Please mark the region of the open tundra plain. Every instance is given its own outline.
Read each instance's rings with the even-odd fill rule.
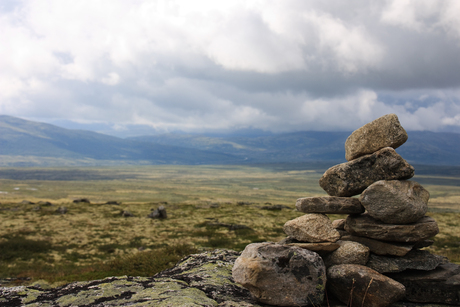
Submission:
[[[278,241],[286,237],[282,229],[285,222],[303,214],[295,210],[296,198],[327,195],[318,185],[319,178],[330,165],[310,163],[248,166],[151,166],[104,168],[0,168],[0,284],[31,283],[41,279],[57,284],[78,280],[87,280],[116,275],[150,275],[172,266],[183,256],[203,249],[226,248],[241,250],[250,242]],[[415,166],[416,175],[412,180],[419,182],[430,192],[429,213],[439,224],[440,234],[436,236],[434,245],[428,248],[431,252],[448,257],[450,261],[460,263],[460,167]],[[154,219],[147,216],[162,205],[166,210],[167,218]],[[343,217],[338,215],[330,215],[332,220]],[[90,201],[73,202],[77,199]]]

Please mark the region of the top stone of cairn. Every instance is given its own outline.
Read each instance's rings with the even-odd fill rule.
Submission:
[[[405,143],[408,138],[407,133],[401,125],[396,114],[387,114],[369,123],[354,131],[347,139],[345,143],[345,156],[348,161],[350,161],[364,155],[373,153],[385,147],[391,147],[395,149]]]

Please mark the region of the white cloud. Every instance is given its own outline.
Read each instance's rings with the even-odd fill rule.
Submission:
[[[460,9],[460,2],[451,0],[399,0],[371,3],[360,0],[345,3],[339,0],[323,1],[275,0],[219,1],[80,0],[24,0],[18,5],[0,9],[0,56],[0,113],[24,117],[98,121],[119,125],[146,124],[159,129],[203,130],[250,126],[274,131],[351,129],[386,113],[396,112],[409,129],[441,130],[449,126],[458,126],[460,98],[460,40],[460,18],[456,14]]]

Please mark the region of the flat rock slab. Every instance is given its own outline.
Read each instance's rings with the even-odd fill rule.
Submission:
[[[388,274],[388,276],[403,284],[406,288],[406,295],[405,300],[421,303],[432,303],[456,305],[460,305],[460,265],[449,263],[438,266],[435,270],[429,271],[409,271],[401,273]]]
[[[335,242],[341,237],[338,231],[332,227],[332,223],[326,215],[322,214],[307,214],[292,220],[286,222],[283,228],[284,232],[289,236],[301,242],[315,243],[324,242]]]
[[[424,216],[428,209],[428,201],[430,196],[429,192],[418,183],[414,181],[382,180],[374,183],[364,190],[359,199],[367,211],[370,216],[389,224],[407,224],[415,222]]]
[[[410,269],[415,270],[419,270],[428,271],[433,270],[441,264],[448,263],[448,259],[442,256],[430,254],[428,251],[422,250],[413,250],[402,257],[389,257],[371,254],[368,261],[366,265],[367,266],[381,273],[390,273],[401,272]]]
[[[236,260],[232,271],[234,280],[242,285],[249,290],[258,301],[267,304],[279,306],[290,306],[319,305],[323,302],[325,294],[326,278],[326,270],[323,260],[317,253],[297,247],[265,242],[267,243],[255,243],[247,245],[240,257]]]
[[[323,258],[326,266],[327,267],[340,264],[353,264],[366,265],[369,257],[370,251],[368,247],[360,243],[351,241],[347,241],[339,240],[340,247],[331,253],[327,255]]]
[[[342,235],[341,240],[346,241],[351,241],[358,242],[368,247],[372,253],[379,255],[386,255],[397,256],[401,257],[406,255],[410,251],[414,248],[414,244],[395,243],[385,242],[369,238],[351,235],[347,233],[347,234]]]
[[[0,306],[10,307],[29,306],[59,306],[63,307],[78,306],[104,307],[111,306],[146,306],[159,307],[182,306],[231,306],[235,307],[244,306],[262,307],[252,297],[249,291],[234,282],[232,275],[232,266],[239,255],[236,251],[222,250],[191,255],[184,258],[174,267],[151,277],[111,277],[99,280],[71,283],[57,288],[45,289],[37,285],[36,286],[0,288]]]
[[[362,192],[373,183],[380,180],[403,180],[412,178],[414,175],[414,168],[390,147],[386,147],[372,154],[366,155],[349,162],[343,163],[332,167],[325,172],[319,181],[320,186],[331,196],[347,197],[360,194]]]
[[[391,147],[395,149],[405,143],[408,138],[407,133],[401,125],[396,114],[387,114],[369,123],[354,131],[347,139],[345,143],[345,158],[350,161],[364,155],[373,153],[384,147]]]
[[[356,198],[344,197],[339,197],[332,196],[328,197],[313,197],[299,198],[296,203],[296,209],[301,212],[308,213],[340,214],[359,214],[364,212],[365,210],[361,204],[360,200]]]
[[[342,302],[352,307],[385,307],[403,298],[405,294],[405,287],[400,283],[369,268],[365,266],[352,264],[342,264],[329,267],[327,271],[327,275],[328,281],[327,286],[328,290]]]
[[[352,235],[360,236],[383,241],[398,242],[406,243],[422,241],[434,236],[439,233],[439,229],[435,220],[431,217],[425,216],[415,223],[405,225],[387,224],[377,220],[366,214],[360,215],[351,215],[346,218],[345,230]]]
[[[336,250],[341,246],[337,243],[328,242],[324,243],[291,243],[287,244],[290,246],[294,246],[316,252],[331,252]]]

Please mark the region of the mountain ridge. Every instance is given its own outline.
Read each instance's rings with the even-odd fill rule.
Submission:
[[[175,133],[121,138],[85,130],[72,130],[49,124],[30,121],[0,114],[0,166],[101,165],[138,164],[237,164],[296,163],[320,161],[328,161],[335,164],[345,162],[344,142],[352,131],[331,132],[317,131],[302,131],[278,134],[244,135],[223,135]],[[430,165],[460,165],[460,134],[423,131],[408,131],[409,138],[407,142],[397,149],[398,153],[410,163]]]

